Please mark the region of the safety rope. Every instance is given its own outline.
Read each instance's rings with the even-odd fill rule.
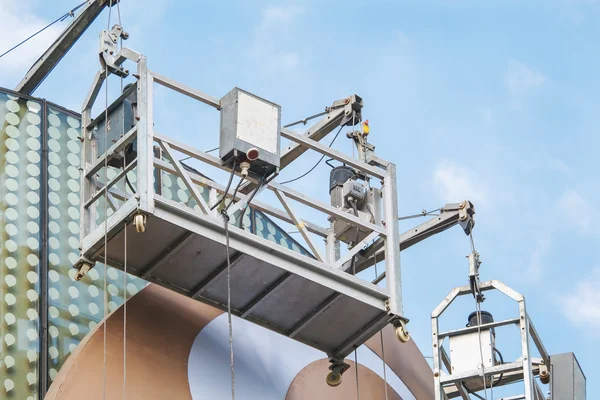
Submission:
[[[107,325],[108,303],[107,276],[107,272],[108,268],[107,264],[108,226],[107,222],[108,218],[108,159],[105,153],[104,161],[105,179],[104,194],[104,243],[104,280],[103,285],[104,295],[103,314],[104,319],[103,328],[103,386],[102,395],[103,400],[106,400],[107,363]],[[104,150],[108,149],[108,103],[108,79],[109,73],[107,67],[105,70],[105,121]],[[113,0],[109,0],[109,5],[107,26],[107,30],[110,30],[110,26],[112,10]]]
[[[123,310],[124,314],[123,321],[123,375],[123,400],[127,399],[126,398],[127,367],[127,223],[124,224],[124,270],[123,279],[124,297]]]
[[[127,225],[125,222],[124,231],[124,259],[123,282],[124,297],[123,308],[123,400],[126,400],[127,374]],[[118,24],[122,27],[122,24],[120,8],[120,1],[116,1],[117,9]],[[123,76],[120,76],[120,93],[123,93],[124,81]],[[122,50],[123,46],[123,39],[122,35],[119,39],[119,50]],[[133,193],[135,193],[126,175],[125,179]],[[126,157],[123,157],[124,163],[124,169],[127,167],[126,162]]]
[[[41,29],[25,39],[14,46],[0,55],[0,58],[8,54],[36,36],[55,24],[63,21],[69,17],[74,17],[74,13],[80,8],[88,2],[87,0],[82,3],[76,6],[58,18]]]
[[[388,400],[388,393],[387,374],[386,369],[385,354],[384,345],[383,330],[380,330],[380,335],[381,347],[382,355],[383,371],[385,390],[385,399]],[[377,260],[374,253],[373,253],[373,257],[375,276],[377,280],[378,275],[377,266]]]
[[[357,358],[357,350],[355,346],[354,352],[355,366],[356,382],[356,386],[357,400],[360,400],[359,381],[359,373],[358,368],[359,366]]]
[[[227,308],[228,318],[229,340],[230,362],[231,384],[231,392],[232,400],[235,400],[235,386],[234,363],[233,340],[232,318],[231,307],[231,266],[230,255],[229,232],[229,216],[226,210],[222,210],[222,214],[224,221],[224,225],[226,244],[227,273]]]
[[[481,313],[481,308],[479,299],[481,298],[481,294],[479,291],[478,295],[480,296],[475,296],[476,305],[477,327],[479,347],[480,358],[481,364],[481,370],[484,393],[485,400],[487,400],[487,386],[484,361],[482,346],[481,333],[481,326],[482,322]],[[477,254],[475,247],[472,231],[472,227],[469,234],[469,236],[472,254]],[[493,400],[493,393],[492,395],[492,400]],[[477,262],[477,260],[474,261]]]

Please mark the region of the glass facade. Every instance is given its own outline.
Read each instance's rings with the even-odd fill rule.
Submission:
[[[74,280],[75,271],[72,267],[79,257],[80,182],[81,148],[79,115],[43,100],[26,97],[0,88],[0,349],[0,399],[34,400],[42,397],[41,381],[45,378],[50,384],[68,357],[85,336],[100,322],[104,314],[104,265],[98,264],[79,282]],[[311,254],[260,211],[248,208],[242,221],[244,229],[306,255]],[[145,281],[109,267],[106,271],[108,307],[110,313],[146,285]],[[193,208],[198,207],[182,180],[162,171],[158,188],[163,196]],[[123,180],[116,185],[119,190],[131,192],[130,185],[135,189],[136,175],[135,170],[128,173],[128,184]],[[97,208],[97,220],[102,222],[104,206],[100,201]],[[198,186],[199,193],[208,201],[209,191]],[[111,168],[107,173],[109,180],[118,174],[117,170]],[[238,225],[239,211],[230,222]]]

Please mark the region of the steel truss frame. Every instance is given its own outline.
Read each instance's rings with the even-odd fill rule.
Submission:
[[[313,130],[301,135],[283,127],[280,134],[294,143],[282,156],[288,164],[304,152],[311,150],[350,166],[381,183],[385,221],[375,224],[363,221],[351,214],[311,198],[284,185],[271,181],[263,183],[260,189],[273,191],[283,208],[278,208],[253,199],[250,203],[252,207],[296,226],[313,253],[314,258],[300,254],[232,225],[229,227],[231,246],[245,254],[268,261],[286,271],[286,275],[250,304],[247,309],[233,311],[240,317],[253,320],[250,314],[253,308],[282,286],[290,276],[297,275],[380,310],[381,316],[365,325],[335,351],[327,353],[335,364],[388,323],[404,328],[401,285],[396,176],[395,165],[384,160],[374,166],[357,160],[318,142],[327,132]],[[137,122],[135,127],[125,134],[102,155],[97,154],[92,131],[97,122],[91,120],[91,110],[107,74],[106,69],[98,71],[83,106],[83,134],[84,140],[81,203],[81,257],[76,266],[82,275],[98,260],[110,265],[112,260],[103,260],[102,249],[106,230],[109,238],[137,215],[154,216],[167,220],[196,234],[224,243],[223,216],[216,210],[212,210],[198,191],[196,185],[209,189],[211,200],[224,193],[224,187],[184,168],[175,155],[176,151],[207,165],[231,172],[218,158],[154,131],[152,91],[155,83],[173,90],[220,110],[220,101],[215,98],[148,70],[146,57],[124,47],[114,60],[118,67],[128,59],[137,65],[136,83],[123,93],[117,101],[128,96],[133,90],[137,91]],[[332,239],[332,229],[298,218],[290,199],[334,218],[338,218],[372,232],[345,255],[339,259],[339,243]],[[343,265],[356,253],[367,248],[376,239],[383,243],[387,287],[383,288],[374,283],[361,280],[347,272]],[[168,172],[181,179],[199,206],[198,211],[167,199],[155,191],[154,177],[157,170]],[[137,157],[111,180],[102,181],[98,177],[107,160],[116,156],[135,139],[137,143]],[[288,331],[279,332],[295,338],[304,326],[336,301],[335,295]],[[339,125],[345,114],[344,108],[333,108],[330,114],[315,124],[328,131],[333,130],[332,119]],[[137,186],[133,195],[118,190],[114,185],[132,170],[137,176]],[[97,202],[105,197],[114,212],[98,225],[95,221]],[[252,191],[239,192],[229,210],[230,215],[245,206]],[[326,241],[326,254],[321,254],[309,233],[319,236]],[[154,281],[150,268],[141,275],[149,281]],[[191,297],[207,302],[199,289]],[[156,157],[154,150],[156,144],[162,150],[162,157]],[[249,185],[259,185],[258,180],[248,177]],[[168,248],[177,248],[181,243],[172,243]]]
[[[497,280],[491,280],[480,284],[480,291],[497,290],[517,302],[519,309],[519,317],[480,325],[479,329],[488,329],[510,325],[518,325],[520,332],[521,357],[516,361],[485,368],[485,374],[493,378],[497,375],[504,374],[504,378],[493,387],[502,386],[523,380],[525,393],[515,398],[529,400],[544,400],[545,398],[535,378],[543,368],[550,368],[550,358],[537,332],[526,311],[525,300],[524,296]],[[451,373],[450,359],[443,345],[444,338],[478,331],[477,326],[444,332],[439,332],[439,318],[458,296],[472,295],[472,288],[467,284],[466,286],[455,287],[435,309],[431,315],[434,382],[435,400],[443,400],[458,396],[466,400],[470,399],[468,392],[462,382],[470,378],[481,377],[482,371],[478,369],[459,373]],[[530,351],[530,338],[541,356],[541,359],[532,358]],[[473,391],[483,390],[483,385],[471,389]]]

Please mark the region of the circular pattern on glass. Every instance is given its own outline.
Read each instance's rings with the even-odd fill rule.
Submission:
[[[53,205],[57,205],[60,203],[60,199],[59,195],[55,192],[50,192],[48,196],[49,200]]]
[[[54,221],[50,221],[48,225],[49,229],[51,233],[56,235],[57,234],[60,232],[60,227],[58,223]]]
[[[59,117],[55,114],[51,114],[49,115],[48,116],[48,120],[50,124],[54,127],[60,126],[61,122]]]
[[[40,199],[39,195],[35,192],[32,191],[28,192],[26,196],[28,201],[32,204],[36,204],[39,203]]]
[[[13,269],[17,267],[17,262],[15,258],[11,257],[7,257],[5,260],[5,265],[6,265],[8,269]]]
[[[60,245],[60,243],[58,239],[54,237],[50,237],[48,242],[51,249],[55,250],[59,249]]]
[[[37,138],[28,138],[26,142],[29,149],[36,151],[38,151],[40,148],[41,147],[40,142]]]
[[[72,140],[68,142],[67,145],[68,150],[72,153],[79,153],[80,149],[80,145],[79,145],[78,141],[76,141]]]
[[[5,173],[10,177],[15,178],[19,175],[19,171],[17,167],[13,165],[7,165],[5,169]]]
[[[41,119],[40,116],[34,113],[28,113],[27,115],[27,119],[31,125],[38,125],[41,123]]]
[[[20,110],[20,107],[18,103],[16,101],[12,100],[7,100],[5,104],[5,105],[9,112],[16,113]]]
[[[59,140],[61,135],[59,130],[56,127],[52,126],[48,128],[48,133],[50,138],[55,140]]]
[[[35,177],[40,175],[40,169],[37,165],[33,164],[28,164],[30,165],[27,165],[26,169],[29,174],[30,175]]]
[[[19,147],[19,142],[12,138],[8,138],[7,140],[6,138],[5,144],[8,149],[15,152],[19,150],[20,146]]]
[[[34,267],[38,265],[39,261],[39,258],[34,254],[30,254],[27,256],[27,260],[30,265],[30,266]]]
[[[5,184],[6,188],[10,191],[17,191],[18,189],[18,184],[16,180],[14,179],[7,179],[5,182]]]
[[[41,109],[41,105],[38,103],[34,101],[30,100],[28,100],[26,104],[30,112],[33,112],[38,113]]]
[[[60,217],[60,212],[57,207],[51,206],[50,206],[48,210],[49,214],[52,219],[59,219]]]
[[[6,203],[9,205],[14,206],[18,204],[18,197],[13,193],[7,193],[4,198]]]
[[[50,150],[57,153],[60,152],[61,147],[58,141],[54,139],[50,139],[48,142],[48,146]]]
[[[27,179],[27,186],[32,190],[37,190],[40,188],[40,184],[38,180],[38,179],[31,177]]]
[[[67,183],[67,184],[69,188],[72,192],[77,192],[77,194],[80,190],[80,185],[78,181],[73,179],[70,179]]]
[[[10,252],[15,252],[18,248],[18,247],[15,241],[11,240],[7,240],[4,245],[7,251]]]
[[[51,165],[49,166],[48,167],[48,172],[51,177],[55,178],[59,178],[60,176],[60,169],[55,165]]]
[[[68,201],[74,206],[78,206],[79,204],[79,198],[78,194],[74,193],[69,193],[67,196]]]
[[[67,122],[71,128],[79,128],[80,126],[80,122],[78,119],[71,116],[67,116]]]
[[[15,152],[9,151],[8,151],[5,156],[7,161],[11,164],[18,164],[19,162],[19,157]]]
[[[59,191],[60,189],[60,184],[57,179],[53,178],[51,178],[48,180],[48,184],[51,190],[55,191]]]
[[[77,155],[73,153],[69,153],[67,156],[67,160],[71,165],[75,167],[79,167],[81,164],[80,159]]]
[[[34,125],[29,125],[26,129],[27,133],[32,137],[34,138],[38,138],[41,134],[40,128]]]
[[[73,207],[69,207],[68,212],[69,217],[75,220],[79,219],[80,215],[80,212],[78,208]]]
[[[28,216],[32,219],[35,219],[39,218],[40,213],[37,207],[30,206],[27,208],[27,212]]]
[[[39,249],[39,242],[36,238],[30,237],[26,240],[28,246],[31,250],[35,250],[34,251]]]
[[[40,229],[38,224],[32,221],[29,221],[27,224],[27,230],[32,234],[36,234],[38,233]]]
[[[8,123],[12,125],[18,125],[20,121],[19,117],[16,114],[12,113],[7,113],[6,117],[5,118]]]
[[[17,235],[18,231],[17,227],[13,224],[9,224],[11,223],[7,224],[6,223],[5,229],[6,233],[7,233],[11,236]]]
[[[56,266],[58,266],[60,263],[60,259],[58,255],[54,253],[50,253],[48,258],[51,265]]]
[[[49,152],[48,157],[49,162],[54,165],[59,165],[61,161],[60,157],[57,153],[51,152]]]
[[[40,162],[40,156],[37,152],[33,151],[28,151],[26,156],[28,161],[36,164]],[[52,154],[54,153],[49,153]],[[49,158],[50,160],[50,157]]]
[[[18,138],[19,136],[19,132],[18,128],[12,125],[8,125],[5,130],[6,134],[11,138]]]
[[[11,221],[15,221],[18,217],[18,214],[16,210],[12,208],[8,208],[5,212],[5,215],[7,219]]]
[[[71,166],[69,166],[67,170],[67,171],[69,175],[72,179],[79,179],[80,175],[79,169],[75,167]]]

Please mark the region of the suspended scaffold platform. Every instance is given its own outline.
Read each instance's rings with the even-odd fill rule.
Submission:
[[[235,165],[154,131],[153,104],[153,86],[162,85],[223,112],[223,99],[217,99],[148,70],[146,57],[126,48],[111,56],[102,53],[103,67],[97,74],[83,107],[83,155],[81,225],[81,257],[76,266],[80,279],[99,261],[202,302],[224,309],[228,306],[227,270],[230,271],[230,306],[233,314],[321,350],[329,355],[335,380],[348,367],[343,362],[345,357],[388,323],[393,323],[401,340],[409,340],[402,311],[396,177],[395,165],[367,152],[361,160],[343,154],[317,141],[337,127],[359,125],[362,100],[356,95],[333,103],[318,122],[303,134],[278,126],[281,137],[291,143],[277,160],[277,169],[269,176],[246,175]],[[367,183],[367,190],[379,197],[380,211],[370,217],[319,201],[274,180],[279,171],[307,151],[313,151],[341,163]],[[310,250],[299,252],[256,234],[240,225],[248,206],[278,220],[295,225]],[[126,61],[135,64],[137,81],[125,88],[121,96],[92,120],[91,112],[103,83],[110,74],[124,76],[130,73],[122,66]],[[245,178],[247,183],[234,193],[222,185],[205,177],[199,165],[206,165]],[[385,287],[362,279],[356,277],[355,258],[368,265],[384,260]],[[161,183],[164,173],[183,183],[190,197],[187,203],[174,200],[163,194]],[[294,202],[323,215],[330,226],[324,226],[301,219],[295,209]],[[281,208],[253,199],[261,191],[273,191]],[[178,153],[193,160],[196,171],[179,161]],[[357,239],[351,241],[346,237],[349,229],[357,231]],[[349,250],[340,254],[340,240],[349,243]],[[326,242],[323,252],[315,238]],[[339,225],[344,225],[345,237],[340,236]],[[113,42],[121,31],[113,29]],[[225,197],[232,202],[223,208]],[[372,255],[373,261],[364,260]]]

